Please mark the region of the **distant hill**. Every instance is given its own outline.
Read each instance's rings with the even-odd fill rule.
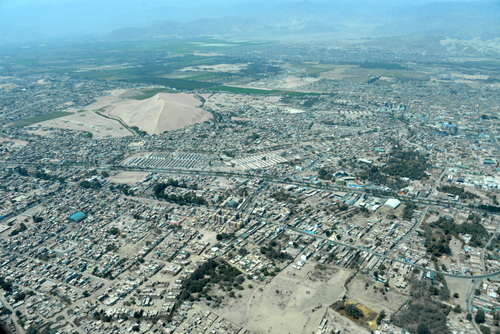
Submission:
[[[448,36],[435,34],[437,35],[411,35],[384,37],[376,38],[369,42],[360,44],[363,46],[373,47],[387,50],[391,50],[395,52],[428,54],[437,55],[446,55],[466,57],[496,57],[500,56],[500,37],[492,39],[484,40],[479,38],[467,39],[462,39],[452,38]]]
[[[8,6],[0,0],[0,43],[42,42],[52,39],[71,40],[135,41],[208,36],[223,38],[262,40],[320,41],[343,43],[369,42],[369,47],[381,47],[412,52],[457,54],[462,55],[498,55],[496,38],[500,36],[500,0],[461,1],[457,0],[386,0],[382,1],[364,0],[233,0],[221,0],[210,2],[197,2],[196,6],[190,1],[164,3],[160,0],[141,2],[123,2],[117,5],[119,1],[77,0],[55,4],[48,0],[42,0],[38,3],[11,1]]]
[[[380,35],[426,35],[437,34],[449,36],[453,38],[468,39],[477,37],[485,39],[494,38],[500,36],[500,2],[486,2],[478,1],[476,2],[455,2],[433,3],[424,5],[408,7],[393,11],[389,11],[385,16],[388,22],[377,27],[374,31]]]
[[[111,40],[145,40],[169,38],[187,38],[205,36],[264,39],[288,39],[300,36],[308,36],[312,39],[330,39],[349,40],[370,38],[374,40],[367,45],[411,52],[425,52],[434,54],[449,53],[467,55],[497,55],[498,49],[494,39],[500,35],[500,1],[452,2],[431,3],[415,6],[402,3],[390,7],[374,6],[372,2],[366,2],[366,6],[348,6],[345,2],[333,3],[315,3],[307,1],[297,1],[286,4],[262,3],[258,6],[249,4],[247,13],[242,9],[230,11],[232,15],[221,18],[200,19],[190,22],[167,21],[144,27],[117,29],[105,37]]]

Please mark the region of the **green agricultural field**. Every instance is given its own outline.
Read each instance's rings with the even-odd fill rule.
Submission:
[[[200,81],[198,80],[207,81],[213,81],[223,79],[229,76],[230,76],[234,75],[230,73],[225,73],[221,72],[217,73],[204,73],[200,72],[200,74],[185,77],[184,79],[189,80],[193,80]]]
[[[246,94],[267,95],[271,95],[286,96],[284,95],[293,96],[317,96],[322,95],[317,93],[309,93],[292,91],[274,90],[268,90],[248,88],[237,87],[227,86],[215,86],[217,87],[210,88],[210,90],[219,91],[224,91],[237,94]]]
[[[320,67],[314,66],[300,66],[297,68],[301,68],[305,70],[305,75],[315,75],[329,71],[333,69],[333,68]]]
[[[213,87],[217,85],[217,83],[204,82],[200,81],[195,81],[179,79],[173,79],[157,77],[143,77],[141,78],[125,80],[129,82],[146,83],[157,85],[161,85],[167,87],[174,88],[178,90],[190,90],[207,89]]]
[[[476,61],[467,61],[457,64],[465,68],[482,68],[490,70],[492,69],[497,71],[500,67],[500,61],[498,60],[478,60]]]
[[[18,127],[22,127],[50,120],[71,115],[73,115],[73,113],[65,112],[54,112],[52,113],[40,116],[36,116],[17,121],[13,124],[13,126]]]

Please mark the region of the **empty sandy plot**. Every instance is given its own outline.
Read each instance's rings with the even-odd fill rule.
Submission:
[[[92,111],[82,111],[75,114],[38,123],[34,126],[40,129],[47,128],[56,128],[81,131],[92,133],[93,137],[97,139],[112,138],[119,138],[132,135],[132,132],[119,122],[119,121],[106,118]]]
[[[13,139],[5,137],[0,137],[0,143],[4,144],[7,143],[12,143],[12,146],[15,148],[20,148],[25,146],[29,144],[29,142],[27,141],[17,139]]]
[[[352,76],[347,73],[348,69],[349,70],[358,66],[348,65],[339,65],[341,66],[336,66],[333,70],[321,73],[319,76],[321,79],[340,80]]]
[[[0,84],[0,91],[1,89],[8,90],[12,90],[19,87],[20,86],[10,83],[6,83],[8,84]]]
[[[194,72],[198,71],[219,72],[232,72],[230,73],[238,72],[248,66],[248,63],[242,63],[238,64],[227,64],[207,65],[203,65],[187,67],[184,68],[179,70],[181,72]]]
[[[121,172],[117,174],[109,177],[108,176],[108,180],[112,182],[117,183],[131,185],[141,182],[146,178],[149,173],[143,172]]]
[[[193,124],[206,121],[212,118],[212,114],[200,108],[202,102],[196,95],[180,93],[176,94],[160,93],[148,99],[139,101],[125,98],[129,92],[124,90],[109,91],[109,95],[100,98],[94,103],[85,107],[82,111],[76,112],[72,115],[39,123],[35,125],[31,131],[37,131],[45,135],[50,135],[50,131],[44,131],[49,128],[55,128],[84,131],[92,133],[94,138],[98,139],[123,137],[133,135],[127,126],[135,126],[151,134],[157,134],[162,132],[184,128]]]
[[[107,113],[109,116],[119,118],[129,126],[135,126],[151,134],[157,134],[173,130],[184,128],[196,123],[200,123],[209,120],[213,117],[210,113],[200,108],[202,104],[201,100],[193,94],[180,93],[176,94],[160,93],[148,99],[140,101],[125,100]]]
[[[361,303],[376,312],[380,312],[384,309],[389,314],[391,314],[400,308],[400,306],[407,301],[408,297],[397,292],[393,289],[382,294],[381,289],[384,289],[384,285],[379,282],[375,282],[371,279],[362,275],[357,275],[351,282],[349,285],[349,291],[348,296],[357,302]],[[368,282],[369,286],[365,286]]]
[[[310,333],[317,330],[319,324],[328,307],[343,296],[343,283],[349,275],[348,270],[340,269],[331,275],[328,281],[312,281],[306,274],[315,266],[311,263],[306,265],[302,270],[298,271],[289,267],[283,271],[268,284],[255,286],[252,290],[245,289],[244,293],[251,293],[250,296],[240,299],[233,299],[230,303],[214,311],[234,323],[244,327],[251,332],[290,333]],[[291,275],[286,271],[293,271],[297,276]]]

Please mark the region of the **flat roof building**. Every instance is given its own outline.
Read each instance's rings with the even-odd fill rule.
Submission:
[[[402,203],[398,200],[393,198],[389,199],[388,199],[384,205],[385,206],[392,208],[390,209],[395,209]]]
[[[78,212],[70,216],[70,219],[76,222],[80,222],[86,218],[86,216],[83,212],[79,211],[81,212]]]

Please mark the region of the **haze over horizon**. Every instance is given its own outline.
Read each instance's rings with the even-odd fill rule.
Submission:
[[[364,25],[356,21],[365,22],[390,23],[400,16],[404,19],[407,13],[427,15],[434,10],[425,7],[443,3],[451,8],[452,3],[462,3],[472,7],[487,4],[498,9],[493,15],[500,14],[500,2],[475,0],[471,1],[432,0],[402,1],[388,0],[383,2],[366,0],[329,2],[321,1],[297,1],[291,2],[279,0],[270,1],[226,0],[218,0],[208,3],[197,0],[190,0],[178,3],[155,0],[126,3],[115,0],[100,1],[94,0],[76,0],[72,1],[54,0],[0,0],[0,42],[41,42],[53,39],[81,39],[100,38],[109,34],[117,29],[146,27],[170,21],[183,23],[204,19],[236,18],[254,20],[257,24],[270,22],[267,18],[276,18],[279,11],[281,21],[276,24],[293,32],[299,30],[310,31],[312,26],[315,30],[337,28],[332,22],[337,20],[342,29],[355,31]],[[425,32],[424,25],[417,29]],[[365,34],[365,30],[361,29],[359,34]],[[224,31],[224,26],[215,32]],[[466,26],[472,22],[462,22]]]

